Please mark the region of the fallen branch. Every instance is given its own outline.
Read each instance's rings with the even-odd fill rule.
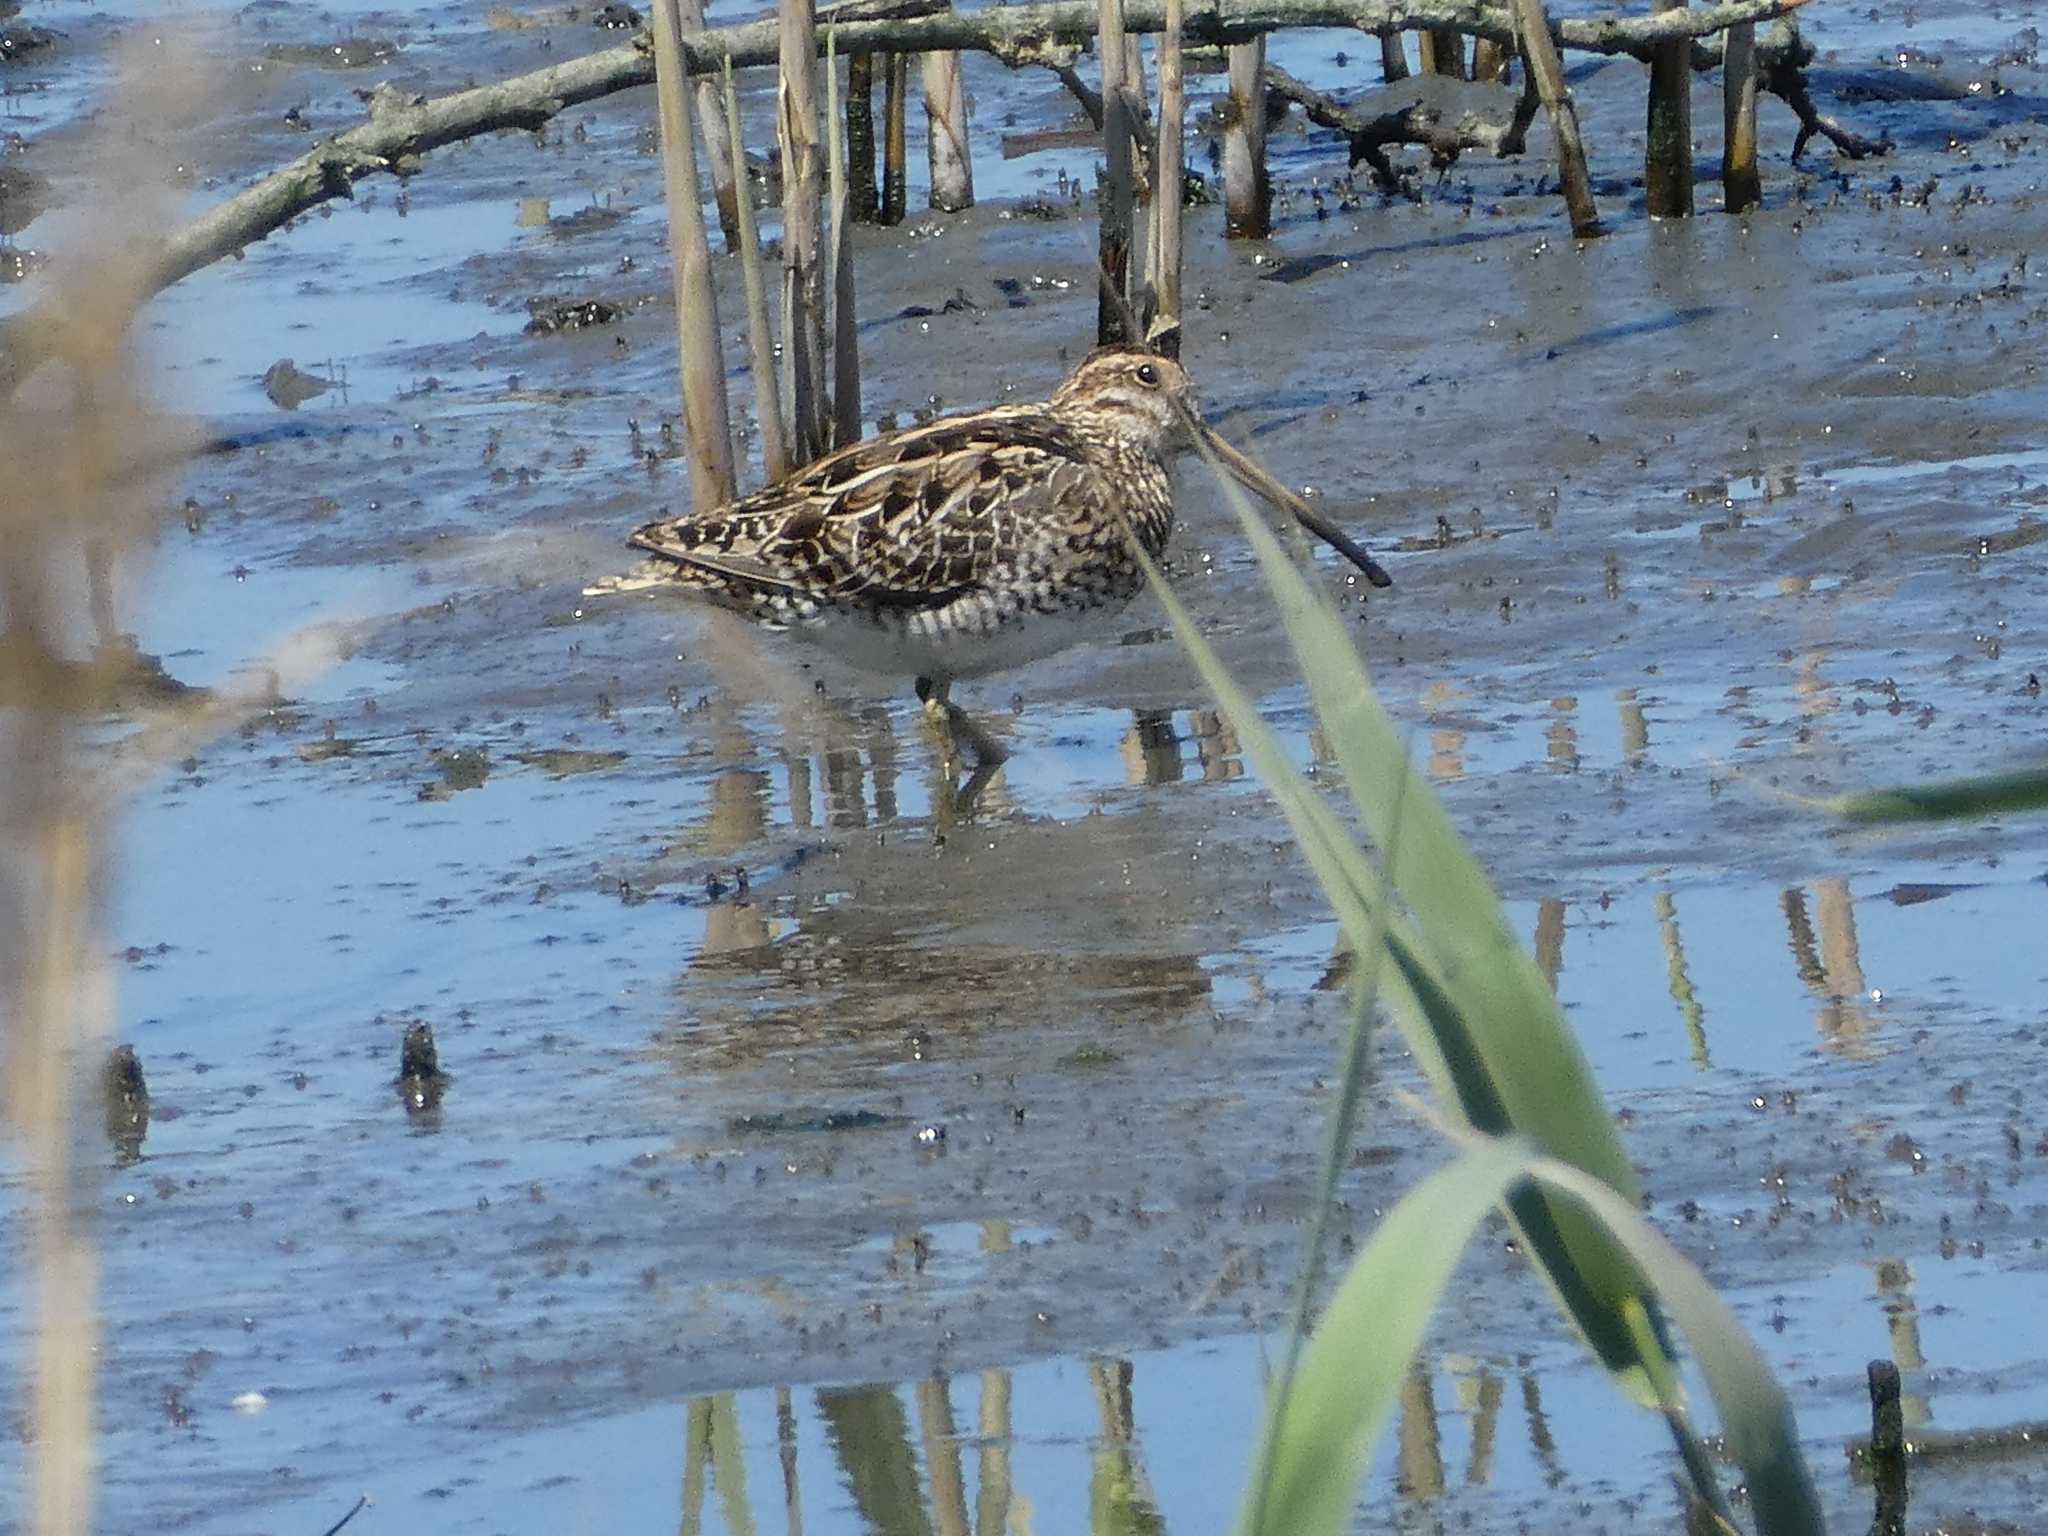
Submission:
[[[1476,150],[1502,159],[1522,154],[1535,103],[1526,92],[1509,122],[1496,122],[1470,110],[1454,114],[1424,100],[1370,116],[1270,65],[1267,72],[1269,94],[1301,106],[1309,120],[1348,139],[1351,165],[1368,164],[1380,189],[1391,194],[1401,191],[1400,173],[1386,153],[1389,146],[1413,144],[1428,149],[1437,168],[1447,168],[1463,150]],[[1815,106],[1804,74],[1813,52],[1789,22],[1781,22],[1772,38],[1753,42],[1758,87],[1782,98],[1802,124],[1792,152],[1794,162],[1812,137],[1824,137],[1852,160],[1887,153],[1891,143],[1858,134]],[[1717,69],[1723,61],[1718,39],[1693,45],[1695,70]],[[1414,79],[1389,88],[1396,92],[1412,91]]]
[[[1872,140],[1853,131],[1831,116],[1820,111],[1811,97],[1804,70],[1811,49],[1781,50],[1767,59],[1763,43],[1755,47],[1760,87],[1782,98],[1799,119],[1800,125],[1790,157],[1795,165],[1808,142],[1815,136],[1824,137],[1850,159],[1886,154],[1892,146],[1888,140]]]
[[[459,141],[506,129],[536,132],[566,109],[654,81],[653,55],[642,38],[501,82],[428,99],[381,85],[367,96],[367,121],[310,147],[306,153],[177,230],[142,254],[147,294],[246,247],[327,200],[350,197],[355,183],[371,175],[411,175],[427,153]],[[828,23],[842,52],[982,51],[1007,58],[1091,40],[1098,27],[1099,0],[1057,1],[890,18],[845,20],[823,12],[816,40],[821,51]],[[1516,34],[1511,9],[1481,0],[1228,0],[1186,14],[1184,32],[1188,44],[1229,45],[1293,27],[1349,27],[1368,32],[1445,26],[1512,46]],[[1722,4],[1647,15],[1560,19],[1552,29],[1561,46],[1588,52],[1646,57],[1659,41],[1708,38],[1729,26],[1787,15],[1806,0],[1729,0]],[[706,30],[683,40],[685,71],[694,76],[777,62],[778,24],[772,19]],[[42,359],[51,313],[39,304],[0,330],[0,391],[10,390]],[[1157,33],[1165,25],[1165,0],[1127,0],[1126,27],[1131,33]],[[1759,66],[1769,71],[1785,55],[1776,40],[1758,46]],[[1695,65],[1719,59],[1719,48],[1695,48]],[[1823,119],[1814,130],[1835,136]]]
[[[1311,122],[1341,134],[1349,141],[1351,165],[1367,162],[1383,192],[1399,192],[1400,176],[1384,151],[1388,145],[1413,144],[1427,148],[1438,168],[1447,168],[1464,149],[1480,150],[1496,157],[1520,153],[1520,144],[1510,142],[1515,130],[1514,122],[1492,122],[1471,111],[1450,118],[1438,107],[1422,101],[1369,117],[1271,64],[1267,68],[1268,93],[1300,106]],[[1405,89],[1424,77],[1412,77],[1396,89]]]

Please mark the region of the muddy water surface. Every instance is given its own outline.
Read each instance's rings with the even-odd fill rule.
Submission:
[[[1014,757],[978,802],[961,807],[906,691],[659,601],[583,599],[631,526],[683,495],[651,103],[634,97],[439,156],[403,190],[383,184],[169,293],[151,310],[168,401],[235,443],[167,489],[165,532],[132,625],[178,679],[212,685],[308,618],[344,626],[342,665],[145,793],[123,823],[121,1020],[155,1095],[141,1147],[108,1153],[104,1527],[317,1531],[370,1490],[357,1530],[1209,1530],[1243,1479],[1263,1354],[1292,1277],[1340,1018],[1346,956],[1268,801],[1148,605],[1117,636],[966,691]],[[1787,1381],[1835,1519],[1869,1518],[1841,1447],[1865,1423],[1864,1362],[1897,1359],[1916,1425],[1966,1430],[2048,1417],[2048,1349],[2028,1324],[2039,1282],[2048,1122],[2039,1102],[2048,832],[2026,821],[1887,835],[1841,831],[1802,802],[1841,787],[2009,763],[2041,748],[2044,603],[2038,72],[2001,65],[2004,95],[1839,107],[1901,145],[1888,160],[1789,167],[1790,118],[1766,105],[1766,211],[1659,227],[1639,213],[1640,69],[1591,66],[1578,83],[1610,237],[1570,242],[1543,162],[1465,162],[1421,203],[1340,205],[1341,151],[1291,122],[1274,139],[1283,220],[1268,245],[1224,248],[1214,207],[1192,214],[1189,359],[1215,416],[1387,554],[1399,585],[1366,606],[1326,568],[1425,771],[1473,837],[1583,1034],[1666,1230],[1722,1285]],[[1369,1526],[1573,1529],[1675,1524],[1668,1445],[1588,1368],[1498,1229],[1476,1243],[1414,1375],[1361,1507]],[[1091,225],[1060,194],[1085,157],[988,153],[975,212],[859,234],[869,416],[1043,394],[1091,332]],[[436,91],[609,41],[584,18],[531,26],[277,5],[228,18],[235,78],[188,174],[194,208],[289,153],[352,116],[370,79]],[[1173,576],[1303,762],[1340,789],[1225,509],[1191,476]],[[1972,79],[2011,30],[1924,6],[1915,19],[1814,18],[1844,71],[1910,44]],[[127,12],[48,8],[72,36],[26,103],[52,180],[78,176],[64,104],[84,99]],[[1382,1093],[1344,1188],[1347,1244],[1441,1153]],[[1928,1473],[1915,1516],[2025,1520],[2031,1462]],[[980,125],[1064,125],[1058,87],[972,64]],[[394,1082],[405,1026],[430,1021],[451,1081],[433,1109],[409,1113]],[[1347,94],[1378,84],[1354,36],[1284,43],[1287,66]],[[622,318],[567,335],[528,336],[529,302],[599,298]],[[262,382],[281,358],[332,386],[284,414]],[[12,1379],[21,1379],[24,1276],[0,1263]],[[397,45],[367,72],[311,60],[337,38]],[[27,1446],[0,1458],[0,1525],[17,1517]],[[1415,1082],[1389,1039],[1384,1084]]]

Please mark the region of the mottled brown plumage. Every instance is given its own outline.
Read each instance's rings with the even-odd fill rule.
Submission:
[[[1129,534],[1155,557],[1163,549],[1175,517],[1169,461],[1201,429],[1192,384],[1177,362],[1147,351],[1108,347],[1087,356],[1047,401],[952,415],[843,448],[776,485],[722,507],[649,523],[629,541],[654,557],[632,573],[592,592],[663,586],[696,594],[773,628],[795,632],[870,670],[916,677],[919,695],[958,730],[972,730],[946,700],[950,684],[1042,657],[1079,639],[1093,620],[1123,608],[1144,584]],[[1388,579],[1360,548],[1241,455],[1203,431],[1224,465],[1346,554],[1380,586]],[[1001,756],[987,736],[972,732],[984,762]]]
[[[849,446],[807,467],[788,480],[711,512],[662,520],[635,531],[630,542],[657,557],[644,571],[772,626],[797,631],[874,670],[906,672],[937,685],[1018,664],[1072,642],[1075,619],[1125,605],[1143,583],[1124,531],[1125,518],[1150,553],[1161,550],[1173,524],[1173,499],[1167,464],[1194,404],[1188,378],[1175,362],[1144,352],[1106,349],[1084,360],[1049,401],[948,416]]]

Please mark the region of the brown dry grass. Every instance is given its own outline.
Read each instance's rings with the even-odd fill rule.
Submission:
[[[189,435],[156,409],[132,324],[143,297],[147,260],[131,233],[167,226],[171,166],[178,153],[165,128],[190,129],[205,109],[208,73],[198,51],[149,41],[124,60],[86,161],[92,185],[78,206],[29,348],[45,360],[0,406],[0,713],[0,1114],[31,1196],[25,1257],[33,1277],[32,1356],[22,1407],[32,1444],[30,1529],[38,1536],[77,1536],[92,1526],[98,1267],[93,1218],[105,1150],[82,1134],[81,1101],[95,1090],[114,1021],[114,980],[99,922],[112,876],[111,812],[141,770],[187,751],[246,710],[248,695],[222,696],[172,717],[122,723],[112,712],[139,659],[121,631],[121,611],[143,580],[158,515],[170,502],[162,474],[189,446]],[[297,642],[281,672],[297,675],[319,662],[319,647]],[[274,673],[260,684],[266,694],[285,680]]]

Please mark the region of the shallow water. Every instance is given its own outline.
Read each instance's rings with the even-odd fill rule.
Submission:
[[[106,1173],[105,1526],[321,1530],[370,1490],[357,1530],[749,1529],[795,1517],[811,1532],[1213,1528],[1242,1488],[1261,1367],[1291,1283],[1342,1007],[1337,932],[1241,753],[1146,605],[1115,638],[988,682],[968,699],[1014,757],[964,813],[906,692],[659,602],[584,600],[631,526],[681,494],[656,171],[636,99],[575,112],[543,149],[516,135],[436,156],[400,204],[387,185],[171,292],[152,309],[169,400],[242,446],[183,477],[134,627],[179,679],[212,685],[307,619],[348,627],[342,665],[143,794],[122,821],[121,1021],[155,1096],[139,1159]],[[2037,72],[2007,68],[2015,98],[1843,108],[1902,139],[1897,157],[1800,176],[1784,163],[1790,120],[1766,108],[1768,210],[1746,223],[1647,224],[1626,181],[1640,152],[1640,71],[1596,68],[1577,84],[1613,235],[1579,248],[1528,163],[1465,161],[1433,200],[1313,217],[1308,181],[1343,171],[1331,140],[1289,125],[1274,142],[1288,213],[1264,249],[1224,249],[1213,207],[1192,215],[1190,360],[1214,414],[1388,554],[1398,587],[1347,609],[1424,772],[1471,835],[1582,1034],[1665,1230],[1721,1285],[1786,1380],[1835,1521],[1868,1518],[1840,1448],[1865,1422],[1864,1361],[1896,1358],[1916,1422],[1960,1430],[2048,1417],[2041,1342],[2023,1320],[2038,1269],[2048,1127],[2035,1100],[2048,839],[2038,822],[1850,833],[1803,802],[1848,787],[2013,762],[2042,741],[2041,403],[2026,266],[2038,222]],[[1497,1230],[1470,1252],[1363,1496],[1367,1524],[1585,1530],[1675,1519],[1667,1444],[1590,1370]],[[977,160],[985,208],[859,236],[869,416],[1040,393],[1092,326],[1090,224],[1008,216],[1081,155]],[[1340,790],[1227,512],[1191,475],[1174,579],[1302,763]],[[431,90],[609,39],[566,21],[542,33],[275,6],[239,46],[398,35],[394,79]],[[205,174],[231,181],[304,147],[282,110],[345,121],[364,73],[290,66],[233,95]],[[1973,11],[1921,7],[1917,21],[1817,18],[1815,40],[1858,66],[1904,41],[1966,63],[2004,42]],[[1346,1242],[1441,1155],[1382,1094],[1344,1188]],[[1919,1475],[1915,1518],[2031,1511],[2025,1462]],[[1063,121],[1057,86],[969,63],[979,123]],[[405,1024],[431,1022],[453,1082],[436,1111],[409,1115],[393,1080]],[[1289,38],[1284,63],[1341,91],[1374,83],[1355,37]],[[528,338],[527,298],[623,301],[618,326]],[[259,377],[284,356],[346,382],[281,417]],[[54,84],[90,83],[117,10],[86,18]],[[10,1379],[20,1379],[23,1276],[0,1260]],[[0,1457],[0,1527],[25,1477],[21,1450]],[[1930,207],[1899,206],[1892,177],[1939,184]],[[1390,1037],[1383,1081],[1415,1083]]]

